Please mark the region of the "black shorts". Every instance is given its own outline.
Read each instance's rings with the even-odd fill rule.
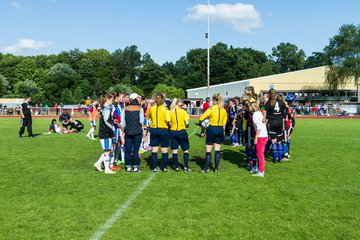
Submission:
[[[160,145],[164,148],[169,146],[169,130],[165,128],[151,128],[150,131],[150,146],[153,147],[157,147]]]
[[[215,143],[220,144],[222,144],[224,141],[224,128],[221,126],[210,126],[207,128],[206,145],[211,145]]]
[[[185,151],[189,149],[189,140],[188,135],[185,129],[180,131],[170,131],[171,141],[171,149],[174,150],[179,148],[179,144],[184,152]]]
[[[269,123],[269,136],[271,140],[275,139],[279,142],[284,140],[284,136],[283,125],[282,123]]]

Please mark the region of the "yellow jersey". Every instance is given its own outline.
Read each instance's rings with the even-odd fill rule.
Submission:
[[[174,111],[170,111],[171,121],[171,129],[169,130],[176,131],[180,131],[186,129],[186,123],[189,119],[189,116],[187,112],[181,108],[175,107]]]
[[[209,117],[209,121],[210,126],[224,126],[227,122],[227,113],[225,109],[223,108],[221,108],[217,105],[215,105],[207,110],[200,118],[200,121],[204,121],[205,119]]]
[[[149,113],[147,116],[148,119],[151,119],[151,123],[150,127],[153,128],[168,128],[168,124],[167,123],[171,121],[171,119],[169,111],[166,107],[162,105],[160,106],[155,105],[150,108]]]

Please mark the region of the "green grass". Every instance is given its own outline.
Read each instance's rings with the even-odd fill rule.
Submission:
[[[266,163],[266,174],[264,179],[250,177],[250,173],[239,166],[244,156],[244,148],[223,147],[219,174],[210,173],[203,175],[199,173],[204,155],[204,140],[195,135],[191,139],[190,167],[195,171],[191,173],[176,172],[158,173],[151,182],[104,235],[102,239],[358,239],[360,235],[360,176],[358,172],[360,168],[359,153],[360,147],[360,120],[323,120],[298,119],[291,149],[291,161],[280,164]],[[45,135],[50,119],[34,119],[33,130],[40,135],[33,139],[27,138],[18,139],[19,119],[0,119],[0,167],[2,171],[0,179],[0,239],[89,239],[117,210],[151,174],[148,164],[148,155],[144,155],[141,165],[143,172],[127,174],[122,170],[116,175],[107,175],[94,171],[93,164],[101,153],[100,142],[87,140],[84,134],[56,135]],[[193,123],[188,134],[198,130]]]

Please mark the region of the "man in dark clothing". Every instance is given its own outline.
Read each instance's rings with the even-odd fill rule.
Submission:
[[[67,129],[69,125],[69,122],[71,117],[67,110],[64,110],[62,114],[60,115],[59,120],[62,124],[63,127]]]
[[[144,122],[144,112],[142,107],[140,106],[141,96],[135,93],[133,93],[129,96],[130,100],[130,105],[126,106],[124,114],[121,120],[121,124],[124,129],[125,137],[125,156],[126,172],[140,172],[139,165],[140,160],[139,159],[139,149],[141,144],[142,138],[142,132],[143,134],[142,126]],[[133,165],[133,169],[131,162],[131,154],[133,154],[133,158],[134,160]]]
[[[34,137],[32,131],[32,115],[31,110],[29,106],[29,102],[31,101],[31,97],[29,96],[28,95],[25,99],[25,102],[21,104],[20,108],[21,120],[21,125],[19,133],[19,137],[23,137],[22,136],[24,133],[25,127],[27,127],[27,132],[28,130],[29,137],[33,138]]]

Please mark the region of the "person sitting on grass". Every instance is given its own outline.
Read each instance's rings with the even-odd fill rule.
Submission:
[[[69,131],[67,129],[62,127],[58,125],[56,119],[52,119],[51,123],[49,127],[48,134],[54,133],[59,134],[65,133],[69,133]]]
[[[74,132],[74,131],[78,133],[81,133],[84,128],[84,126],[79,120],[75,120],[71,118],[70,119],[69,121],[70,131]]]

